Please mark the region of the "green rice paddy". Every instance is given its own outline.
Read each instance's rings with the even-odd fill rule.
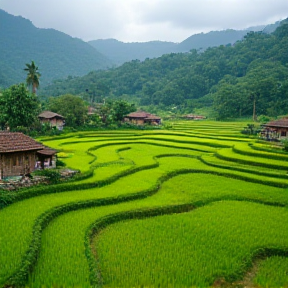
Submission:
[[[143,131],[95,131],[74,133],[64,137],[42,138],[43,143],[61,151],[60,155],[67,166],[84,172],[93,171],[89,178],[48,187],[37,187],[21,192],[4,192],[2,199],[12,199],[0,212],[0,286],[53,287],[210,287],[220,281],[227,283],[241,282],[256,264],[257,269],[249,284],[256,287],[287,287],[288,261],[288,228],[287,224],[288,188],[288,155],[240,134],[246,123],[181,121],[174,124],[171,130]]]

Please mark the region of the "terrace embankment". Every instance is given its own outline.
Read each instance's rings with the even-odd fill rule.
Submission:
[[[259,247],[266,248],[273,242],[274,248],[287,249],[280,238],[285,236],[271,238],[270,230],[276,235],[287,229],[282,227],[281,217],[286,217],[282,207],[288,205],[287,192],[287,154],[278,153],[266,148],[264,149],[252,139],[243,137],[239,132],[246,123],[187,122],[173,124],[173,130],[165,131],[136,131],[82,132],[64,137],[46,138],[42,140],[50,146],[63,151],[66,156],[63,160],[71,168],[80,169],[83,174],[83,179],[64,184],[25,190],[21,192],[2,195],[2,206],[7,206],[0,211],[1,248],[0,259],[1,266],[0,284],[24,285],[28,283],[29,287],[73,286],[90,287],[97,277],[91,276],[93,263],[98,263],[104,283],[120,286],[120,278],[126,276],[107,264],[113,262],[106,250],[95,243],[98,255],[105,257],[99,263],[91,256],[83,244],[88,230],[95,221],[119,213],[129,213],[138,209],[151,211],[160,207],[175,207],[181,205],[185,207],[204,206],[188,213],[166,216],[177,224],[178,218],[189,214],[189,221],[195,226],[176,232],[178,226],[183,228],[181,220],[176,226],[173,251],[180,251],[177,242],[182,243],[183,259],[187,259],[188,270],[180,263],[174,263],[174,268],[180,271],[177,275],[168,269],[158,269],[159,278],[153,276],[152,286],[169,287],[191,285],[202,287],[205,283],[210,285],[221,276],[227,279],[240,277],[251,266],[247,264]],[[209,272],[201,269],[214,261],[205,258],[196,268],[189,262],[189,258],[198,259],[201,253],[206,253],[216,260],[225,259],[221,272],[213,266]],[[130,277],[141,281],[136,286],[147,285],[146,279],[152,275],[149,266],[142,266],[143,277],[137,276],[137,272],[130,268]],[[156,251],[161,259],[149,261],[154,264],[163,261],[162,267],[168,267],[173,261],[163,253]],[[199,221],[202,217],[215,226],[221,233],[210,234],[210,224]],[[140,241],[136,236],[130,237],[126,236],[126,241],[131,247]],[[184,277],[191,269],[201,276],[195,279]],[[217,246],[223,235],[232,241],[223,243],[225,247]],[[263,280],[263,276],[257,283],[269,283],[273,288],[273,279]],[[149,244],[156,247],[159,241],[151,236]],[[124,266],[128,268],[133,261],[127,255],[127,260]],[[224,251],[226,246],[231,246],[230,254],[226,257]],[[110,248],[113,252],[116,245],[109,237]],[[168,239],[169,229],[163,228],[162,232]],[[127,221],[120,221],[116,226],[126,225]],[[253,221],[245,220],[244,214],[249,216]],[[246,237],[251,237],[251,241],[245,245]],[[138,255],[137,258],[146,260],[144,255]],[[202,235],[199,239],[188,235]],[[229,223],[224,223],[223,217],[229,219]],[[177,284],[175,278],[184,279]],[[210,243],[209,248],[200,243]],[[152,218],[157,222],[159,218],[163,215]],[[238,256],[229,258],[236,251]],[[239,233],[250,229],[250,233]],[[222,210],[231,212],[226,215]],[[252,217],[256,211],[260,213]]]

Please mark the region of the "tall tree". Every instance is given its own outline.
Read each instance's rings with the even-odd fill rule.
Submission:
[[[41,74],[38,72],[38,68],[35,64],[33,60],[31,63],[32,64],[26,64],[26,67],[28,68],[24,68],[25,72],[26,70],[28,74],[27,73],[26,83],[28,87],[32,86],[32,93],[35,94],[36,94],[37,89],[39,86],[40,82],[40,78]]]
[[[38,112],[39,114],[40,104],[38,98],[34,95],[29,93],[26,88],[24,83],[19,83],[21,84],[14,85],[7,89],[3,91],[0,95],[0,123],[3,129],[7,125],[12,130],[17,130],[18,126],[30,128],[37,118]]]
[[[67,94],[54,98],[53,97],[49,98],[48,108],[52,111],[59,114],[64,116],[66,125],[70,127],[78,127],[84,124],[87,117],[88,110],[86,106],[85,107],[85,103],[80,97],[73,95],[69,94]]]

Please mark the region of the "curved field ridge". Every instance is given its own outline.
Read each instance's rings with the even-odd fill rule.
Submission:
[[[96,241],[99,268],[94,271],[103,271],[103,279],[98,275],[99,283],[112,287],[117,283],[121,287],[136,287],[142,284],[148,287],[159,286],[166,287],[160,282],[174,274],[172,286],[194,287],[207,287],[213,284],[216,276],[223,276],[228,283],[234,281],[245,275],[247,269],[251,267],[255,258],[274,255],[288,256],[288,246],[284,238],[288,237],[288,224],[280,225],[276,223],[283,217],[287,217],[287,209],[280,210],[274,207],[266,207],[258,204],[232,201],[221,201],[212,203],[188,213],[171,216],[162,216],[140,220],[145,217],[159,216],[164,208],[153,211],[132,211],[123,215],[113,215],[98,222],[93,226],[93,232],[98,233],[109,225],[113,225],[106,231],[104,229]],[[260,233],[265,230],[264,223],[268,225],[270,221],[277,227],[264,237]],[[230,214],[237,207],[238,215],[231,219]],[[207,237],[213,239],[209,244],[202,241]],[[249,215],[256,218],[253,222],[245,218]],[[198,270],[198,274],[194,275],[187,272]],[[123,222],[123,220],[139,219],[134,221]],[[246,252],[238,253],[239,247]],[[224,273],[220,272],[226,267],[229,268]],[[167,210],[167,215],[174,212]],[[233,244],[237,238],[237,245]],[[139,283],[139,279],[146,282]],[[110,250],[110,245],[115,248]],[[174,213],[180,213],[176,209]],[[266,214],[266,220],[262,219]],[[105,273],[109,268],[109,274]],[[283,228],[286,232],[279,230]],[[150,239],[158,240],[152,242]],[[186,212],[184,208],[182,212]],[[113,224],[122,221],[121,223]]]
[[[211,175],[206,181],[205,185],[201,184],[203,179],[201,174],[189,173],[176,176],[165,182],[161,185],[161,189],[151,197],[136,201],[128,202],[111,206],[106,206],[70,212],[57,218],[44,232],[43,244],[47,247],[40,255],[40,260],[36,266],[35,271],[31,276],[32,280],[29,283],[29,287],[41,287],[41,283],[47,283],[48,287],[62,284],[63,279],[70,279],[69,285],[77,286],[82,285],[89,277],[89,273],[83,269],[78,268],[87,265],[85,256],[81,257],[79,255],[84,248],[81,244],[84,237],[86,227],[97,218],[101,218],[114,212],[134,210],[135,207],[142,208],[148,208],[171,205],[178,205],[189,202],[210,201],[217,199],[238,199],[241,197],[247,200],[253,199],[258,200],[265,199],[269,201],[273,195],[273,191],[281,195],[283,189],[267,187],[257,184],[250,188],[250,184],[240,183],[243,181]],[[283,195],[278,199],[278,203],[288,202],[285,191],[283,191]],[[237,189],[231,195],[231,186],[234,185]],[[62,263],[66,263],[70,263],[69,267],[63,267]],[[162,158],[161,162],[169,160],[168,158]],[[50,265],[44,265],[49,260]],[[178,160],[174,157],[174,164]],[[73,266],[71,259],[75,260]],[[56,244],[54,239],[59,239]],[[73,226],[69,226],[72,220]],[[50,278],[48,282],[47,278],[48,274]],[[176,192],[178,188],[181,193]],[[58,255],[52,258],[51,255]],[[221,184],[221,189],[217,188]],[[193,190],[193,186],[198,188]],[[205,194],[205,199],[202,198]]]
[[[273,210],[277,216],[288,205],[287,186],[287,155],[270,149],[263,149],[252,139],[246,138],[238,132],[245,126],[243,123],[195,122],[184,121],[174,124],[175,131],[121,131],[81,132],[63,137],[43,138],[43,143],[66,153],[69,157],[61,159],[72,168],[81,170],[81,174],[74,179],[62,184],[26,189],[22,191],[0,193],[0,220],[3,224],[0,228],[0,246],[5,248],[0,251],[0,286],[24,286],[28,283],[29,287],[90,287],[97,283],[106,285],[108,278],[115,279],[118,272],[112,272],[100,258],[102,248],[94,245],[91,239],[94,227],[110,221],[118,223],[111,225],[122,225],[122,220],[136,216],[142,217],[153,216],[156,220],[163,214],[171,214],[173,221],[179,216],[189,214],[192,222],[199,211],[206,211],[210,216],[215,214],[209,207],[216,201],[227,200],[231,203],[236,200],[246,207],[250,205],[259,205]],[[200,287],[202,282],[211,284],[219,278],[234,279],[243,275],[248,268],[246,259],[252,259],[262,248],[266,251],[279,251],[285,254],[286,246],[275,240],[275,245],[262,244],[249,252],[249,257],[245,253],[245,245],[239,249],[239,259],[224,267],[222,273],[214,274],[207,280],[205,275],[192,283]],[[156,283],[160,287],[174,287],[176,277],[169,277]],[[190,236],[183,236],[180,232],[179,241],[183,241],[183,251],[189,251],[186,241]],[[230,273],[229,267],[236,267],[241,261],[246,265]],[[269,235],[270,224],[266,228],[263,224],[261,235]],[[137,286],[145,286],[146,280],[142,277]],[[220,218],[215,217],[215,227],[221,223]],[[244,227],[251,225],[240,219],[240,224]],[[235,204],[234,211],[243,211]],[[232,231],[226,233],[227,237],[233,235]],[[201,240],[211,242],[211,237]],[[282,229],[275,229],[275,236]],[[121,282],[113,282],[119,288]],[[65,237],[66,228],[69,237]],[[237,219],[236,214],[231,221]],[[103,233],[110,230],[109,226]]]
[[[53,208],[40,215],[36,220],[33,229],[32,241],[22,260],[22,262],[18,270],[9,279],[5,281],[8,285],[23,285],[27,282],[27,278],[30,271],[32,271],[37,259],[41,245],[41,235],[44,228],[55,218],[63,214],[71,211],[93,207],[109,205],[113,205],[124,202],[145,198],[152,195],[158,191],[162,183],[177,175],[192,173],[204,173],[229,177],[229,174],[225,175],[215,172],[211,172],[196,170],[182,169],[184,170],[178,170],[168,173],[160,178],[155,185],[145,191],[141,191],[133,194],[122,195],[117,197],[105,198],[94,200],[81,201],[67,204]],[[161,208],[159,214],[157,210],[148,210],[153,214],[155,211],[155,215],[166,214],[166,211],[173,211],[170,213],[176,213],[176,211],[182,211],[182,206],[185,211],[189,211],[187,210],[204,205],[207,202],[199,201],[198,202],[185,204],[178,206]],[[284,206],[283,204],[275,202],[257,200],[255,199],[241,197],[233,195],[235,196],[223,197],[221,199],[228,199],[252,201],[258,203],[264,203],[267,205],[280,206]],[[126,219],[126,213],[122,213],[119,218],[124,217],[123,219]],[[220,199],[215,199],[211,198],[207,203],[216,201]],[[114,214],[110,217],[114,219]],[[127,215],[131,215],[129,211]],[[131,212],[133,216],[135,212]],[[140,214],[144,212],[139,211]],[[143,215],[148,215],[144,213]]]

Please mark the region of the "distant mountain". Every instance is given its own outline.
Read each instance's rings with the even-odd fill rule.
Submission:
[[[243,38],[247,33],[252,31],[257,32],[261,31],[269,34],[275,31],[280,24],[280,20],[274,24],[257,26],[250,27],[242,30],[236,30],[230,29],[219,31],[213,31],[206,33],[202,33],[193,35],[188,38],[179,44],[178,47],[179,52],[187,52],[193,49],[199,50],[204,50],[210,47],[216,47],[222,45],[234,44],[236,42],[243,39]]]
[[[235,30],[229,29],[221,31],[212,31],[208,33],[202,33],[193,35],[188,38],[179,44],[171,42],[154,41],[146,42],[125,43],[114,39],[100,39],[87,42],[90,44],[109,59],[113,60],[116,64],[120,65],[126,62],[137,59],[141,61],[145,60],[147,58],[154,58],[159,57],[165,54],[174,53],[187,52],[194,49],[203,51],[209,47],[216,47],[222,45],[234,44],[236,42],[242,39],[249,31],[262,31],[266,33],[271,33],[276,30],[280,22],[274,23],[276,24],[256,26],[241,30]]]
[[[197,49],[203,50],[207,49],[209,47],[214,47],[222,45],[234,44],[237,41],[241,40],[248,32],[247,30],[238,30],[226,29],[228,30],[218,31],[212,31],[208,33],[202,33],[193,35],[188,38],[182,42],[178,45],[178,50],[182,52],[187,52],[192,49],[194,49],[199,50]]]
[[[71,37],[63,33],[53,29],[40,29],[35,27],[32,22],[19,16],[13,16],[0,9],[0,87],[7,87],[18,82],[24,82],[26,77],[25,71],[23,71],[25,64],[34,60],[42,75],[40,85],[44,85],[49,83],[54,79],[67,78],[67,76],[81,76],[93,70],[104,69],[112,65],[111,61],[87,43],[79,39]]]
[[[142,61],[148,58],[154,58],[162,56],[164,54],[170,53],[177,50],[177,44],[172,42],[154,41],[147,42],[141,43],[136,42],[130,43],[126,43],[119,41],[115,39],[106,39],[108,40],[99,39],[87,42],[95,48],[101,53],[109,58],[119,65],[129,61],[138,59]]]
[[[253,112],[253,102],[250,95],[257,97],[256,111],[258,115],[265,115],[273,117],[287,114],[288,108],[288,55],[287,51],[288,35],[288,24],[282,24],[271,34],[265,33],[249,32],[242,41],[238,41],[233,45],[223,45],[207,49],[202,52],[196,50],[186,53],[170,53],[154,59],[147,59],[143,61],[133,60],[113,69],[92,72],[84,76],[62,80],[44,88],[41,92],[43,97],[52,96],[57,96],[67,93],[77,94],[100,103],[107,99],[124,99],[142,105],[150,110],[159,109],[165,109],[183,114],[191,113],[203,108],[211,109],[212,116],[221,119],[240,116],[251,116]],[[87,88],[89,93],[84,92]]]

